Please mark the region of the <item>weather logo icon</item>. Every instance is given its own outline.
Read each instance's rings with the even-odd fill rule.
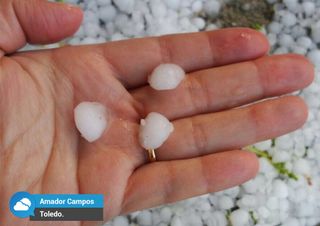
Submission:
[[[13,209],[16,211],[28,211],[31,206],[31,201],[27,198],[23,198],[15,204]]]
[[[16,192],[12,197],[9,204],[10,206],[10,210],[12,213],[14,215],[21,218],[25,218],[34,215],[35,203],[33,199],[32,195],[27,192]]]

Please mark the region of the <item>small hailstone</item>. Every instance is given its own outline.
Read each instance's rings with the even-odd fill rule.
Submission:
[[[137,217],[137,221],[139,225],[144,226],[152,225],[152,215],[150,211],[146,210],[142,211],[141,211]]]
[[[246,195],[248,194],[244,195],[243,196],[237,203],[237,204],[239,207],[248,208],[253,208],[257,206],[258,202],[257,197],[253,195]]]
[[[153,225],[157,225],[160,226],[160,223],[163,221],[161,217],[159,212],[154,211],[153,213],[152,211],[152,221]]]
[[[276,197],[272,196],[268,198],[266,205],[267,206],[269,210],[273,210],[274,212],[274,210],[278,210],[279,206],[279,199]]]
[[[133,11],[135,3],[135,0],[115,0],[113,1],[116,6],[122,11],[127,13],[131,13]]]
[[[274,170],[273,166],[271,165],[269,161],[264,158],[259,158],[259,162],[260,170],[261,173],[267,173],[272,171],[273,170]]]
[[[286,184],[282,181],[277,179],[273,181],[273,192],[274,196],[278,197],[279,198],[287,198],[288,196],[288,189],[287,184]]]
[[[170,222],[172,215],[173,214],[171,209],[169,207],[165,207],[161,209],[160,214],[162,221],[166,222],[166,223]]]
[[[298,220],[294,218],[288,218],[290,219],[286,219],[286,221],[281,225],[286,226],[299,226],[300,224]]]
[[[313,2],[303,2],[302,5],[302,7],[304,11],[308,16],[312,15],[315,11],[316,10],[315,3]]]
[[[269,217],[270,213],[270,210],[264,206],[260,207],[259,207],[257,211],[259,216],[260,217],[265,219]]]
[[[116,218],[113,220],[113,226],[129,226],[128,218],[123,216],[120,216]]]
[[[281,150],[277,150],[273,153],[272,157],[272,161],[275,163],[285,162],[290,160],[290,154],[286,151]]]
[[[230,215],[230,221],[233,226],[244,226],[248,224],[249,220],[249,213],[247,211],[240,209],[233,211]]]
[[[271,33],[278,34],[282,31],[283,25],[277,22],[271,22],[268,26],[268,28]]]
[[[175,10],[177,10],[180,6],[180,0],[166,0],[164,1],[168,7],[169,8]]]
[[[234,203],[231,197],[225,196],[221,196],[220,198],[219,196],[218,206],[220,209],[225,210],[231,209],[234,205]]]
[[[284,14],[282,18],[282,22],[285,26],[289,27],[295,25],[297,23],[297,19],[295,15],[295,14],[292,13],[288,11],[286,11],[285,16]]]
[[[99,6],[103,6],[106,5],[111,4],[111,0],[96,0],[96,2]]]
[[[294,173],[306,175],[310,175],[310,173],[311,171],[309,162],[305,159],[297,159],[299,160],[295,161],[293,168]]]
[[[162,64],[157,67],[154,70],[151,75],[150,75],[148,80],[151,87],[157,90],[168,90],[175,89],[181,82],[185,77],[185,73],[183,69],[179,66],[174,64]]]
[[[188,222],[189,225],[202,225],[202,221],[201,216],[200,216],[196,214],[189,214],[191,215],[184,216],[183,220],[186,222]]]
[[[88,37],[84,38],[82,41],[81,39],[81,43],[79,44],[84,45],[96,44],[97,40],[96,38],[91,37]]]
[[[198,1],[193,2],[192,6],[191,7],[192,11],[196,13],[200,12],[201,11],[203,7],[203,3],[202,2],[198,0]]]
[[[289,199],[281,199],[279,202],[279,209],[282,211],[288,211],[290,208],[290,204],[288,200]]]
[[[289,11],[294,11],[296,8],[298,4],[298,0],[285,0],[283,1],[288,8],[289,9],[291,10]]]
[[[98,12],[99,16],[100,19],[106,23],[107,22],[112,21],[115,17],[117,13],[117,12],[116,8],[112,5],[105,5],[107,6],[100,7]]]
[[[254,146],[259,149],[262,150],[269,150],[271,148],[272,144],[272,140],[266,140],[255,144]]]
[[[204,28],[206,24],[204,20],[204,19],[201,18],[201,17],[197,17],[192,19],[192,23],[200,30]]]
[[[140,132],[139,136],[141,145],[146,149],[156,149],[160,147],[167,139],[174,129],[173,125],[167,118],[162,115],[158,113],[152,112],[144,119],[141,120],[140,131]]]
[[[219,1],[215,0],[206,0],[203,7],[205,12],[206,12],[209,17],[214,17],[218,15],[220,11],[221,7],[221,3]]]
[[[292,46],[294,44],[294,40],[291,35],[285,34],[281,34],[279,37],[279,43],[281,46],[288,47]]]
[[[235,186],[235,187],[230,188],[223,191],[223,195],[224,194],[234,199],[237,197],[240,191],[240,187],[239,186]]]
[[[79,130],[81,134],[87,141],[92,142],[100,138],[107,126],[106,113],[106,108],[102,104],[94,102],[81,102],[74,110],[74,118],[77,129]]]
[[[183,226],[183,224],[181,218],[177,216],[175,216],[172,220],[171,224],[169,225],[174,226]]]
[[[87,37],[96,38],[98,36],[99,32],[99,25],[93,22],[91,23],[86,23],[84,26],[84,32],[85,32]]]
[[[315,49],[311,51],[310,51],[308,55],[308,57],[314,65],[315,65],[319,66],[320,64],[320,50],[316,49]]]
[[[222,211],[216,211],[211,214],[210,215],[210,219],[209,217],[207,225],[220,226],[226,226],[228,225],[228,221],[225,215]]]
[[[268,35],[267,33],[267,37],[271,46],[274,46],[277,42],[277,35],[273,33],[269,33]]]
[[[258,189],[259,184],[258,183],[256,179],[256,178],[254,179],[250,179],[252,180],[245,182],[247,183],[242,184],[242,186],[245,192],[249,193],[250,194],[255,193]]]
[[[308,49],[312,47],[312,41],[309,37],[303,36],[297,39],[298,46],[299,44],[300,46],[305,48]]]
[[[277,138],[275,142],[276,142],[276,147],[280,149],[288,150],[292,149],[294,145],[293,142],[292,136],[290,134],[288,135],[284,135],[280,137]]]
[[[311,36],[314,42],[319,43],[320,41],[320,21],[318,21],[318,22],[312,25],[311,28]]]
[[[154,17],[158,18],[165,17],[167,14],[167,8],[165,4],[161,1],[157,1],[155,0],[151,2],[150,1],[150,5],[151,11]]]

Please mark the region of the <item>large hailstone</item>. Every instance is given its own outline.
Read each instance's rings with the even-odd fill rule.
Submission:
[[[181,82],[185,77],[185,73],[183,69],[179,66],[174,64],[161,64],[153,70],[152,74],[149,76],[148,81],[151,87],[156,90],[168,90],[175,89]]]
[[[141,145],[146,149],[156,149],[160,147],[167,139],[174,129],[173,125],[167,118],[162,115],[158,113],[153,112],[148,114],[146,118],[141,120],[140,131],[139,137]]]
[[[95,102],[81,102],[74,110],[74,117],[76,126],[83,138],[90,142],[93,142],[99,139],[103,133],[107,126],[107,122],[106,115],[107,115],[105,106],[99,103]]]

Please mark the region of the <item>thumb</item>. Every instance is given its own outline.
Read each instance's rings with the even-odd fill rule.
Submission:
[[[4,54],[13,52],[22,47],[28,42],[34,44],[44,44],[56,42],[65,38],[73,34],[79,27],[82,20],[83,14],[80,8],[66,4],[60,3],[48,2],[44,0],[11,0],[7,1],[0,1],[0,53]]]

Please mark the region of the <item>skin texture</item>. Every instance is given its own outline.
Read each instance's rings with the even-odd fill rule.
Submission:
[[[97,225],[99,222],[30,222],[26,219],[15,218],[9,211],[8,202],[13,193],[23,190],[33,193],[101,193],[105,195],[105,221],[121,214],[228,188],[242,183],[255,176],[258,169],[258,162],[255,155],[239,149],[252,143],[285,134],[302,126],[307,117],[307,107],[300,98],[289,96],[251,104],[269,97],[276,97],[305,87],[313,81],[313,67],[305,58],[295,55],[287,55],[272,57],[265,56],[268,50],[267,39],[258,32],[247,29],[230,29],[208,32],[140,39],[80,47],[66,47],[53,50],[19,53],[13,53],[26,43],[51,43],[68,36],[76,31],[82,20],[82,13],[80,9],[60,4],[36,0],[21,1],[7,0],[0,2],[0,111],[0,209],[0,221],[4,225]],[[165,144],[157,150],[158,162],[148,164],[145,150],[138,143],[139,120],[151,111],[157,111],[168,117],[174,124],[175,130]],[[82,139],[75,127],[73,119],[73,108],[83,101],[99,101],[108,108],[110,127],[97,142],[89,143]],[[156,92],[147,86],[147,76],[160,63],[178,63],[187,73],[187,77],[176,90]]]

